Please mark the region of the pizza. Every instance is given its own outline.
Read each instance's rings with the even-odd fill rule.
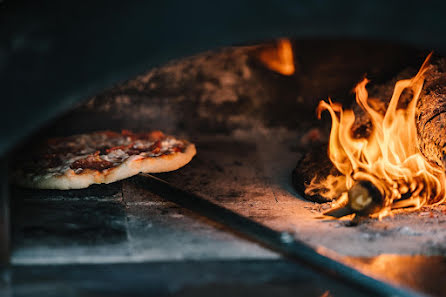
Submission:
[[[46,141],[34,149],[24,158],[22,153],[17,167],[13,171],[13,182],[22,187],[42,189],[59,189],[64,190],[85,188],[93,184],[110,183],[130,177],[139,173],[156,173],[172,171],[188,164],[196,153],[194,144],[165,134],[160,131],[153,131],[146,133],[134,133],[124,129],[121,133],[110,131],[101,131],[76,135],[60,138],[53,138]]]

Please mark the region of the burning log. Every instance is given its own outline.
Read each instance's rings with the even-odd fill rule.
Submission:
[[[423,89],[417,104],[416,122],[419,148],[426,159],[446,169],[446,59],[441,59],[430,65],[425,74],[425,79]],[[408,77],[410,70],[403,71],[394,79],[385,84],[374,87],[371,92],[370,105],[382,115],[386,111],[397,80],[403,77]],[[369,137],[371,130],[371,120],[368,114],[355,103],[352,107],[356,116],[352,131],[356,138]],[[411,96],[411,92],[407,92],[402,94],[399,107],[407,103]]]
[[[355,87],[357,105],[351,110],[345,110],[337,103],[321,101],[317,112],[328,109],[332,118],[332,127],[328,155],[316,155],[312,152],[303,157],[293,172],[293,182],[296,188],[302,189],[302,182],[305,186],[305,197],[317,202],[335,200],[342,205],[326,213],[337,217],[350,213],[355,213],[362,216],[376,213],[385,214],[393,208],[402,207],[418,208],[422,205],[439,203],[445,200],[446,138],[446,76],[444,59],[433,65],[428,65],[430,55],[415,77],[379,86],[372,90],[373,97],[369,97],[365,87],[369,80],[365,79]],[[303,168],[312,158],[317,158],[317,162],[310,165],[313,169]],[[318,173],[310,177],[310,171]]]
[[[320,203],[330,202],[334,199],[324,193],[326,192],[322,189],[305,193],[306,189],[306,185],[308,185],[313,181],[319,181],[330,176],[337,176],[341,174],[333,165],[327,155],[327,145],[323,145],[315,148],[304,155],[299,161],[292,174],[292,183],[297,190],[309,200]]]
[[[327,155],[327,146],[321,146],[304,155],[299,161],[292,173],[292,181],[295,188],[307,199],[314,202],[321,203],[329,202],[338,197],[340,193],[347,191],[348,201],[342,201],[337,205],[323,214],[329,216],[338,218],[355,213],[360,216],[367,216],[380,211],[385,205],[385,201],[383,198],[383,193],[372,183],[368,181],[358,181],[349,191],[345,188],[338,188],[336,193],[328,194],[329,189],[319,188],[306,190],[306,186],[310,185],[312,181],[319,181],[325,179],[329,176],[340,176],[341,174],[330,161]],[[330,198],[333,194],[336,198]]]
[[[381,192],[374,184],[368,181],[358,181],[352,188],[348,190],[348,201],[346,205],[341,206],[333,208],[324,213],[324,215],[331,216],[339,218],[353,213],[357,215],[362,217],[370,215],[378,212],[382,210],[385,205],[385,201]]]

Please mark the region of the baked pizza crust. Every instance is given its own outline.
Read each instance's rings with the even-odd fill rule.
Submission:
[[[117,166],[103,170],[86,169],[77,174],[73,169],[68,169],[64,174],[52,175],[41,175],[33,176],[19,175],[14,177],[14,183],[22,187],[42,189],[56,189],[65,190],[86,188],[93,184],[107,184],[133,176],[139,173],[158,173],[176,170],[190,162],[196,153],[196,149],[194,144],[187,142],[184,151],[153,157],[146,157],[139,155],[133,155]]]

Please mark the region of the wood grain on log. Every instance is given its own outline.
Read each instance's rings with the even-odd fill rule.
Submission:
[[[426,73],[424,86],[417,105],[416,122],[419,148],[427,160],[440,166],[446,169],[446,74],[445,67],[446,61],[442,59],[431,65]],[[416,71],[407,69],[401,72],[396,78],[385,84],[374,87],[370,90],[371,105],[378,111],[384,115],[393,92],[394,86],[397,80],[410,78]],[[353,107],[356,117],[355,123],[353,127],[353,134],[357,137],[367,137],[370,133],[372,128],[369,116],[355,103]],[[412,97],[409,92],[403,92],[398,106],[403,107]]]
[[[433,66],[427,74],[425,83],[422,94],[417,107],[417,116],[416,120],[418,135],[419,146],[422,153],[428,160],[446,168],[446,82],[446,74],[444,70],[445,61],[441,60],[438,66]]]

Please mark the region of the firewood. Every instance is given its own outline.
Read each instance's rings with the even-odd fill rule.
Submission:
[[[372,214],[380,211],[384,207],[385,203],[382,193],[369,181],[358,181],[348,192],[348,201],[346,205],[342,205],[336,208],[333,208],[324,213],[324,215],[330,216],[338,218],[342,217],[346,215],[353,214],[360,217],[366,217]]]
[[[295,188],[299,193],[301,195],[314,202],[323,203],[331,201],[331,200],[323,196],[323,189],[320,194],[310,195],[312,196],[305,195],[305,186],[311,183],[312,179],[316,178],[318,182],[321,179],[325,178],[329,175],[340,175],[340,173],[333,165],[327,155],[327,145],[322,145],[311,150],[302,156],[292,173],[292,182]]]
[[[446,59],[441,59],[434,62],[429,68],[425,75],[425,81],[421,95],[418,101],[416,118],[417,134],[418,144],[421,152],[428,161],[442,167],[446,170]],[[317,150],[312,150],[305,154],[298,163],[292,174],[294,187],[307,199],[316,202],[326,202],[331,200],[323,197],[324,188],[319,194],[311,195],[304,195],[305,185],[310,183],[313,178],[317,175],[319,180],[325,178],[329,175],[338,172],[332,164],[327,155],[327,148],[326,146]],[[372,87],[369,91],[369,102],[372,107],[384,115],[393,92],[394,86],[397,80],[410,78],[416,73],[416,69],[406,69],[399,74],[396,78],[384,84]],[[355,102],[352,107],[356,117],[352,130],[354,137],[359,138],[369,137],[372,127],[369,117]],[[404,107],[412,97],[409,92],[404,92],[400,98],[399,107]]]
[[[429,68],[425,75],[425,82],[417,106],[416,123],[418,135],[418,142],[421,152],[427,160],[440,166],[446,169],[446,60],[443,59],[435,61]],[[409,78],[414,74],[416,70],[412,70],[412,75],[410,70],[405,70],[398,75],[395,79],[385,84],[374,87],[370,91],[371,105],[378,111],[383,114],[385,113],[394,88],[395,82],[400,79]],[[369,116],[355,103],[353,107],[356,116],[356,120],[352,129],[353,134],[357,137],[367,137],[370,133],[372,128]],[[403,108],[411,98],[411,94],[408,92],[402,94],[399,106]]]

